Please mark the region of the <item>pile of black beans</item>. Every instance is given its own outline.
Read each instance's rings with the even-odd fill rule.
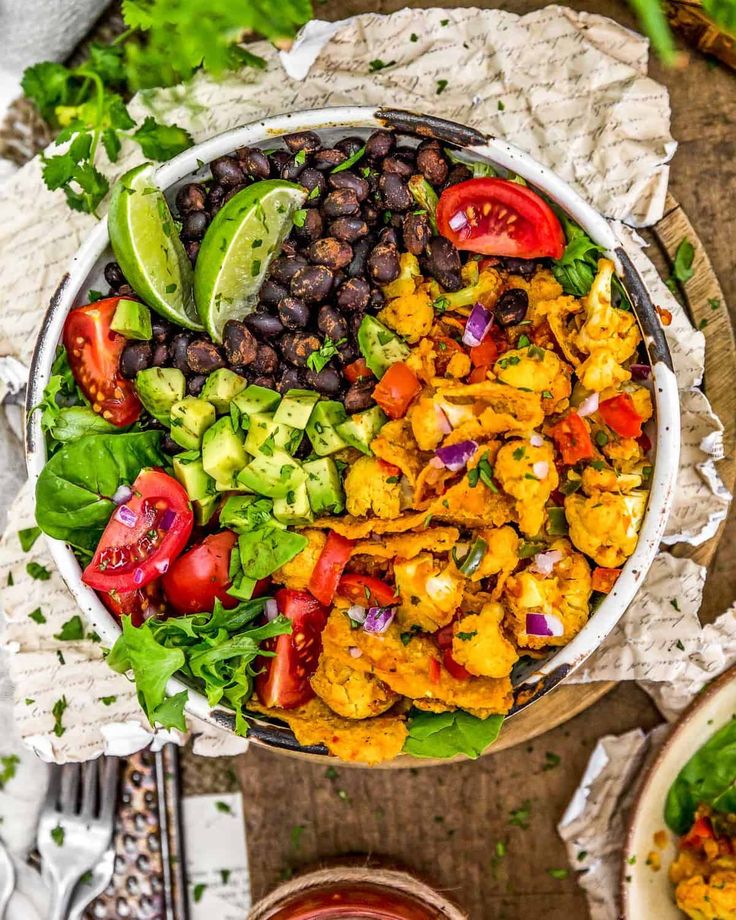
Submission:
[[[343,368],[360,357],[356,337],[363,315],[376,312],[385,304],[381,288],[398,277],[400,252],[408,251],[419,257],[422,270],[450,292],[461,288],[461,253],[444,237],[433,235],[429,218],[412,197],[408,182],[416,174],[426,179],[438,195],[447,187],[473,176],[467,165],[451,163],[437,140],[425,139],[416,146],[398,143],[394,133],[378,130],[366,140],[349,136],[326,148],[316,133],[308,131],[283,137],[283,148],[268,152],[247,146],[211,162],[212,180],[182,186],[176,198],[182,240],[192,263],[196,262],[201,241],[212,218],[228,199],[251,183],[268,178],[281,178],[301,184],[310,192],[303,212],[272,265],[260,292],[256,310],[242,321],[228,321],[221,346],[202,333],[191,333],[155,317],[152,341],[128,343],[121,357],[121,373],[129,378],[148,366],[174,366],[185,372],[189,394],[198,395],[209,372],[228,366],[252,382],[283,391],[302,386],[343,401],[347,412],[361,411],[373,405],[372,392],[375,381],[347,382]],[[323,346],[326,338],[337,344],[337,354],[318,372],[308,366],[308,357]],[[114,294],[132,293],[116,263],[109,263],[104,274]],[[365,147],[364,152],[350,168],[334,170]],[[533,272],[533,263],[508,268]]]

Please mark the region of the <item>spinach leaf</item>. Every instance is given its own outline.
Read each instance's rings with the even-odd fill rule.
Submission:
[[[134,433],[90,435],[61,447],[49,460],[40,475],[36,487],[36,517],[38,526],[47,534],[86,551],[94,550],[115,507],[112,497],[120,485],[131,485],[142,468],[161,465],[165,462],[159,446],[161,434],[155,430]]]
[[[409,734],[402,749],[409,754],[420,757],[447,758],[462,754],[475,759],[491,744],[497,739],[504,720],[502,715],[492,715],[483,720],[461,710],[444,713],[419,712],[412,716],[409,723]]]
[[[689,280],[694,274],[693,264],[695,251],[693,245],[687,238],[683,238],[679,244],[676,251],[671,276],[666,282],[668,288],[675,293],[677,292],[677,282],[683,284]]]
[[[49,437],[60,443],[64,443],[77,440],[84,436],[91,434],[111,434],[120,433],[122,429],[109,422],[91,408],[87,406],[59,407],[54,415],[42,422]]]
[[[715,811],[725,813],[736,812],[736,718],[732,718],[730,722],[717,731],[690,759],[680,772],[668,793],[665,805],[665,821],[672,831],[679,835],[686,833],[692,825],[697,806],[701,803],[709,804]]]
[[[265,578],[294,557],[307,545],[308,541],[303,535],[273,526],[266,526],[240,535],[238,544],[242,570],[248,578],[255,579]]]

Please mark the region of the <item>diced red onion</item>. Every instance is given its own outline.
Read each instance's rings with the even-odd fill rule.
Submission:
[[[161,575],[165,574],[168,570],[170,563],[168,559],[162,559],[154,562],[154,567]]]
[[[481,303],[476,303],[473,307],[466,324],[462,338],[462,342],[467,346],[474,347],[480,345],[487,335],[494,321],[494,316],[492,311],[486,308]]]
[[[158,616],[158,611],[153,605],[149,604],[143,611],[142,615],[144,620],[147,620]]]
[[[143,569],[139,567],[134,570],[133,576],[133,580],[135,585],[142,585],[144,578],[144,574]]]
[[[578,415],[582,417],[586,417],[591,415],[598,410],[599,404],[599,393],[593,393],[584,400],[580,405],[577,410]]]
[[[134,512],[126,504],[120,504],[114,513],[114,518],[126,527],[133,528],[136,524],[138,520],[138,515]]]
[[[266,602],[264,608],[266,619],[270,622],[276,619],[279,614],[277,601],[273,598],[269,598]]]
[[[362,624],[366,621],[367,611],[365,607],[358,605],[353,605],[347,611],[349,618],[355,623]]]
[[[385,633],[393,621],[395,614],[395,608],[389,607],[370,607],[368,611],[363,627],[366,632],[374,634],[380,634]]]
[[[544,443],[544,440],[542,436],[534,432],[530,437],[530,444],[535,447],[542,447]]]
[[[563,559],[563,553],[559,549],[537,554],[533,557],[533,562],[531,568],[546,576],[551,574],[555,565]]]
[[[429,466],[436,469],[442,469],[446,467],[439,458],[435,456],[431,458],[429,462]]]
[[[457,231],[468,224],[468,218],[466,213],[462,210],[455,213],[448,221],[450,227],[453,231]]]
[[[457,472],[465,467],[467,463],[473,456],[478,448],[478,443],[472,440],[466,440],[453,445],[438,448],[435,453],[435,457],[430,463],[434,466],[434,459],[439,460],[441,465],[453,472]]]
[[[356,658],[360,658],[363,654],[361,649],[357,647],[353,646],[349,648],[350,657]]]
[[[549,471],[549,463],[546,461],[538,461],[533,464],[533,472],[536,477],[541,480],[545,478]]]
[[[452,430],[452,426],[448,417],[443,408],[435,403],[435,410],[437,415],[438,429],[444,434],[449,434]]]
[[[172,508],[168,508],[163,512],[159,526],[161,530],[166,531],[170,529],[176,518],[176,513]]]
[[[128,501],[133,496],[133,491],[129,485],[120,485],[112,496],[112,500],[117,504],[122,504]]]
[[[533,613],[526,614],[526,622],[525,627],[527,634],[531,636],[550,637],[558,637],[564,635],[564,626],[561,620],[557,616],[549,614]]]
[[[651,371],[651,366],[644,364],[632,364],[628,367],[634,380],[644,380],[649,378]]]

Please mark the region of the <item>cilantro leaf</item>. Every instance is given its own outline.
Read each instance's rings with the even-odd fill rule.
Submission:
[[[411,718],[409,724],[409,734],[402,749],[407,753],[420,757],[449,758],[461,753],[475,760],[497,738],[503,722],[503,716],[490,716],[485,719],[480,719],[460,710],[447,713],[433,713],[425,712],[415,713]]]
[[[324,342],[318,350],[311,353],[307,358],[307,366],[316,373],[321,372],[333,357],[337,355],[339,347],[346,343],[346,339],[341,339],[335,342],[328,336],[326,336]]]
[[[54,634],[54,638],[60,641],[77,641],[84,638],[84,628],[80,615],[75,615],[63,624],[61,630],[58,634]]]
[[[2,767],[0,771],[0,789],[2,789],[9,781],[15,777],[20,759],[16,754],[9,755],[0,757],[0,763]]]
[[[193,145],[194,141],[190,134],[184,129],[175,125],[165,125],[157,122],[152,116],[148,116],[140,127],[134,132],[133,137],[139,144],[146,158],[162,161],[170,159]]]
[[[18,535],[19,541],[24,552],[28,552],[33,546],[40,535],[41,531],[39,527],[35,526],[18,531]]]
[[[41,62],[26,69],[21,80],[21,85],[25,95],[34,102],[45,119],[53,122],[55,109],[58,106],[68,104],[73,88],[73,72],[60,63],[52,62]]]
[[[65,728],[62,723],[62,719],[65,712],[68,707],[68,703],[65,696],[63,696],[57,700],[52,708],[52,714],[54,718],[54,725],[53,729],[54,733],[57,737],[61,737],[65,732]]]

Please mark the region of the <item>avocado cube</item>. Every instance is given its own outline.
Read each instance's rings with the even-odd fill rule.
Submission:
[[[233,398],[233,402],[243,415],[248,416],[272,412],[279,404],[281,400],[280,394],[274,390],[253,384],[251,384]]]
[[[305,473],[300,463],[284,451],[275,449],[270,457],[260,452],[251,461],[238,475],[238,482],[254,492],[274,498],[286,496],[289,491],[294,490],[297,486],[305,481]]]
[[[215,491],[214,481],[204,470],[199,452],[193,451],[187,451],[176,455],[172,461],[174,476],[185,489],[190,500],[194,502],[206,499],[213,496]]]
[[[301,430],[305,429],[314,408],[320,398],[318,393],[310,390],[298,389],[289,389],[275,412],[274,419],[277,423],[282,423]]]
[[[380,429],[387,421],[387,417],[377,405],[370,409],[350,416],[346,421],[337,425],[337,432],[345,440],[349,446],[353,447],[368,455],[372,454],[370,443],[378,433]]]
[[[277,521],[287,525],[300,525],[310,523],[313,519],[313,513],[309,501],[306,482],[302,482],[295,488],[291,490],[283,497],[274,498],[273,505],[273,514]]]
[[[210,402],[215,408],[218,414],[228,413],[230,402],[245,389],[247,382],[245,378],[226,368],[221,368],[208,375],[199,397]]]
[[[230,417],[223,417],[208,428],[204,435],[202,445],[202,461],[205,471],[216,480],[216,485],[230,484],[237,474],[246,465],[248,458],[241,439],[235,432]]]
[[[189,396],[173,404],[171,411],[171,437],[178,444],[188,450],[200,450],[203,436],[207,429],[215,423],[216,415],[214,406],[210,403],[194,397]]]
[[[347,442],[337,433],[336,426],[348,419],[342,403],[335,401],[325,400],[319,402],[314,408],[306,428],[306,432],[311,442],[314,452],[319,456],[325,456],[347,447]]]
[[[314,514],[318,516],[325,513],[337,514],[343,511],[345,506],[345,498],[341,479],[335,462],[328,456],[302,463],[306,477],[306,487],[311,508]]]
[[[409,354],[409,348],[401,338],[373,316],[365,315],[362,320],[357,335],[359,348],[369,368],[380,379],[392,364],[405,360]]]
[[[152,336],[152,326],[150,309],[146,304],[134,300],[120,299],[110,324],[110,328],[129,339],[142,340],[150,340]]]
[[[290,452],[297,448],[301,440],[301,431],[288,425],[277,423],[274,416],[266,414],[255,414],[250,417],[250,422],[244,446],[248,453],[255,456],[260,453],[268,455],[276,448]]]
[[[145,409],[155,418],[163,424],[169,427],[171,410],[173,404],[183,399],[186,391],[186,381],[183,373],[175,368],[153,367],[138,372],[135,379],[135,384],[138,396]]]
[[[249,522],[247,514],[248,507],[254,502],[258,500],[256,496],[252,495],[243,495],[231,496],[226,499],[220,511],[220,523],[226,527],[245,527],[249,526]]]
[[[201,499],[192,501],[195,523],[201,526],[207,524],[215,511],[219,500],[219,495],[214,495]]]

